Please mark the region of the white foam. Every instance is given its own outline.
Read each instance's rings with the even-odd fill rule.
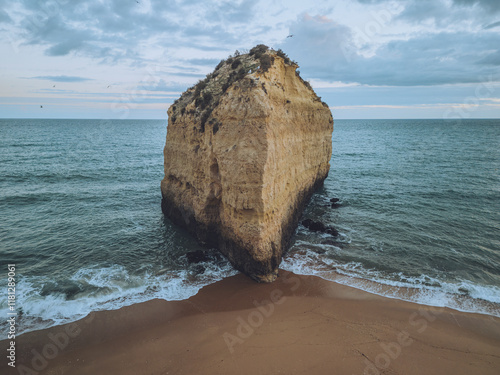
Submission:
[[[89,285],[96,288],[88,288],[68,299],[63,293],[51,293],[42,297],[42,290],[47,278],[37,277],[21,277],[17,283],[16,292],[16,307],[23,310],[19,317],[17,330],[18,334],[74,321],[84,317],[93,311],[111,310],[157,298],[168,300],[181,300],[186,299],[194,295],[204,286],[236,273],[228,263],[216,264],[208,263],[200,263],[205,269],[203,273],[191,275],[189,270],[162,270],[161,274],[152,274],[146,271],[139,275],[132,275],[124,267],[117,265],[106,267],[87,267],[79,270],[69,278],[79,285]],[[0,314],[7,317],[8,307],[6,301],[2,301],[0,305]],[[0,339],[6,338],[6,331],[1,325]]]
[[[183,300],[195,295],[202,287],[237,273],[228,263],[203,262],[198,265],[204,267],[204,272],[194,275],[189,269],[179,270],[162,269],[154,272],[143,269],[140,274],[131,274],[123,266],[113,265],[106,267],[87,267],[79,270],[69,278],[78,285],[91,286],[95,288],[85,288],[70,299],[63,294],[53,293],[43,296],[41,292],[47,279],[40,277],[20,277],[16,289],[16,306],[22,309],[17,333],[21,333],[78,320],[93,311],[111,310],[157,298],[168,300]],[[439,307],[449,307],[457,310],[500,316],[500,288],[493,286],[483,286],[463,279],[453,283],[424,275],[410,277],[401,272],[397,274],[385,275],[379,271],[364,268],[362,264],[357,262],[341,263],[309,249],[311,244],[297,242],[295,248],[301,248],[283,259],[281,268],[298,274],[314,275],[346,285],[384,296]],[[0,315],[7,316],[8,311],[7,301],[1,300],[0,305]],[[332,245],[317,245],[316,247],[327,247],[330,254],[340,250]],[[5,339],[6,331],[0,323],[0,339]]]
[[[280,268],[302,275],[313,275],[342,284],[387,297],[438,307],[448,307],[459,311],[470,312],[492,315],[500,317],[500,287],[490,286],[479,285],[467,280],[459,280],[451,282],[425,275],[415,276],[408,276],[401,272],[396,274],[386,275],[379,271],[364,268],[362,264],[357,262],[340,263],[332,259],[301,247],[301,250],[284,258]]]

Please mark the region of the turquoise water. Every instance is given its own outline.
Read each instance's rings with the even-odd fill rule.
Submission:
[[[18,277],[17,306],[22,314],[19,331],[27,331],[77,319],[94,310],[111,309],[154,298],[183,299],[194,294],[203,286],[235,273],[226,261],[214,259],[200,267],[189,266],[184,254],[201,248],[192,238],[163,218],[160,207],[160,182],[163,176],[163,150],[167,121],[137,120],[4,120],[0,122],[0,204],[2,219],[0,227],[0,269],[7,281],[7,263],[15,263]],[[342,233],[338,239],[312,233],[300,225],[293,244],[281,267],[300,273],[316,275],[392,297],[500,316],[500,180],[500,120],[464,120],[460,122],[433,120],[336,120],[334,133],[332,167],[324,186],[313,198],[304,215],[337,228]],[[334,210],[327,204],[331,197],[341,198],[341,206]],[[1,311],[7,310],[6,302],[2,300]]]

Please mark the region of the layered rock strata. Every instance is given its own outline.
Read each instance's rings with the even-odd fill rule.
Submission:
[[[277,276],[277,271],[283,254],[287,249],[304,207],[314,191],[321,185],[328,174],[332,148],[333,118],[328,107],[314,92],[310,85],[301,79],[297,71],[298,65],[290,60],[284,53],[259,45],[246,54],[235,56],[221,62],[207,78],[185,92],[168,110],[168,125],[164,156],[165,176],[161,184],[163,213],[175,223],[187,229],[202,243],[219,249],[237,269],[260,282],[272,282]]]

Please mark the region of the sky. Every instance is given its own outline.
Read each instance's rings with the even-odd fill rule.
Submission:
[[[0,0],[0,118],[46,118],[165,119],[167,109],[182,92],[212,71],[219,62],[238,50],[243,53],[261,43],[276,49],[280,48],[299,64],[301,76],[310,82],[317,93],[330,107],[335,119],[378,118],[500,118],[500,0],[338,0],[308,2],[291,0],[45,0]]]

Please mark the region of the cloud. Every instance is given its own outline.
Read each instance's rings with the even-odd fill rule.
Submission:
[[[147,30],[160,26],[159,17],[156,13],[146,16],[136,11],[131,10],[137,3],[126,6],[121,2],[114,0],[103,3],[95,1],[84,2],[76,1],[69,3],[49,2],[51,6],[43,6],[43,2],[24,2],[26,15],[20,22],[20,26],[24,31],[23,36],[27,44],[46,46],[46,54],[50,56],[63,56],[72,53],[77,53],[98,58],[117,59],[135,55],[130,50],[136,48],[137,43],[147,37]],[[169,23],[165,22],[163,26],[167,31]]]
[[[195,58],[191,59],[185,59],[184,61],[191,65],[201,66],[206,67],[210,67],[212,68],[216,66],[220,61],[220,59],[200,58]]]
[[[441,26],[449,25],[450,18],[461,18],[456,16],[454,9],[444,2],[439,0],[430,1],[423,0],[425,1],[418,1],[408,2],[403,11],[399,14],[398,19],[406,20],[419,23],[424,20],[431,19],[437,24]]]
[[[292,59],[299,62],[302,76],[324,87],[331,83],[360,87],[372,86],[397,87],[401,89],[396,96],[388,93],[396,101],[410,86],[427,87],[426,96],[442,85],[476,83],[491,75],[497,78],[500,62],[499,1],[458,0],[357,0],[357,5],[348,0],[338,0],[332,8],[322,9],[296,0],[287,2],[259,0],[216,0],[205,2],[198,0],[139,0],[139,5],[133,0],[48,0],[44,1],[22,0],[14,3],[0,0],[0,6],[10,23],[0,25],[0,29],[9,30],[14,47],[35,46],[26,51],[36,54],[43,50],[41,65],[31,66],[31,73],[18,73],[14,75],[60,82],[86,82],[89,78],[64,76],[58,74],[77,74],[70,71],[73,61],[79,67],[93,58],[92,65],[85,74],[96,80],[113,65],[113,82],[128,81],[128,86],[161,94],[179,92],[210,72],[220,60],[237,49],[242,50],[260,43],[283,49]],[[159,80],[132,81],[144,68],[152,65],[159,67],[155,75]],[[285,38],[292,33],[294,38]]]
[[[484,29],[488,30],[489,29],[495,28],[500,26],[500,21],[496,22],[495,22],[485,26]]]
[[[345,46],[352,45],[353,35],[351,29],[332,20],[320,15],[314,16],[304,13],[290,27],[290,33],[294,37],[288,38],[279,46],[295,60],[299,61],[305,66],[319,68],[323,71],[326,66],[333,76],[339,67],[345,62]]]
[[[357,83],[369,85],[396,86],[425,86],[479,82],[486,76],[493,74],[498,77],[498,66],[500,39],[499,33],[487,31],[473,33],[464,31],[428,33],[416,34],[406,39],[396,39],[387,41],[376,48],[373,55],[367,57],[361,53],[365,45],[357,46],[353,37],[353,31],[349,28],[325,17],[304,14],[291,25],[290,32],[295,35],[280,46],[293,59],[299,62],[304,76],[310,79],[318,79],[332,82]]]
[[[255,13],[254,8],[257,4],[257,0],[243,0],[237,1],[227,0],[216,6],[207,1],[209,10],[207,14],[210,20],[223,24],[234,23],[247,23],[251,21]]]
[[[337,106],[355,105],[411,105],[417,103],[429,105],[433,105],[443,103],[455,103],[466,102],[468,98],[477,98],[483,100],[495,100],[494,98],[500,91],[500,84],[496,83],[487,82],[478,90],[478,84],[449,85],[431,86],[417,86],[411,87],[395,86],[391,87],[385,86],[381,87],[360,85],[351,87],[323,88],[316,89],[314,90],[329,104]]]
[[[28,77],[25,79],[31,79],[46,80],[54,82],[80,82],[89,81],[93,79],[75,76],[70,76],[60,75],[58,76],[44,76]]]
[[[0,0],[0,24],[3,23],[11,23],[12,21],[12,19],[7,11],[6,11],[9,7],[10,4],[11,6],[11,2],[6,0]]]
[[[453,0],[453,4],[460,5],[470,7],[476,5],[480,7],[489,12],[493,12],[495,13],[500,11],[500,2],[497,0]]]
[[[8,13],[3,10],[0,9],[0,23],[8,23],[12,22],[12,20]]]
[[[374,6],[381,6],[387,9],[391,9],[397,6],[403,6],[403,9],[396,19],[411,22],[415,24],[421,24],[426,21],[431,21],[436,25],[442,28],[456,27],[455,23],[479,24],[492,17],[500,11],[500,1],[496,0],[401,0],[397,2],[393,0],[357,0],[359,3]]]
[[[478,62],[479,64],[492,65],[496,66],[500,66],[500,49],[498,49],[498,50],[486,56]]]
[[[18,4],[16,23],[19,33],[25,44],[42,46],[47,56],[65,56],[70,54],[101,59],[105,62],[131,61],[147,63],[149,48],[175,53],[179,46],[205,50],[225,51],[226,46],[240,43],[248,33],[249,25],[255,14],[256,1],[250,0],[229,1],[225,0],[215,2],[162,0],[143,0],[138,3],[134,1],[112,0],[103,1],[97,0],[50,0],[46,1],[23,1]]]
[[[452,0],[451,5],[461,7],[471,7],[476,6],[485,10],[495,12],[500,11],[500,3],[496,0]],[[420,3],[425,4],[432,7],[432,3],[437,3],[439,2],[444,3],[447,1],[443,0],[400,0],[400,2],[410,4]],[[394,2],[394,0],[356,0],[360,3],[365,4],[376,4],[381,3]]]
[[[485,66],[482,60],[491,57],[491,52],[497,49],[500,44],[500,35],[492,33],[474,34],[463,32],[441,32],[443,33],[421,35],[405,40],[397,40],[389,42],[378,49],[375,56],[368,58],[360,58],[353,63],[356,68],[350,78],[355,80],[359,76],[366,84],[387,85],[432,85],[466,83],[480,82],[485,76],[497,73],[495,67]]]
[[[161,79],[156,82],[153,82],[148,84],[140,85],[137,89],[149,91],[153,91],[175,93],[180,93],[186,90],[187,86],[176,82],[167,82],[163,79]]]
[[[180,77],[197,78],[202,78],[206,75],[202,73],[198,73],[194,72],[192,73],[186,72],[175,72],[174,75]]]

